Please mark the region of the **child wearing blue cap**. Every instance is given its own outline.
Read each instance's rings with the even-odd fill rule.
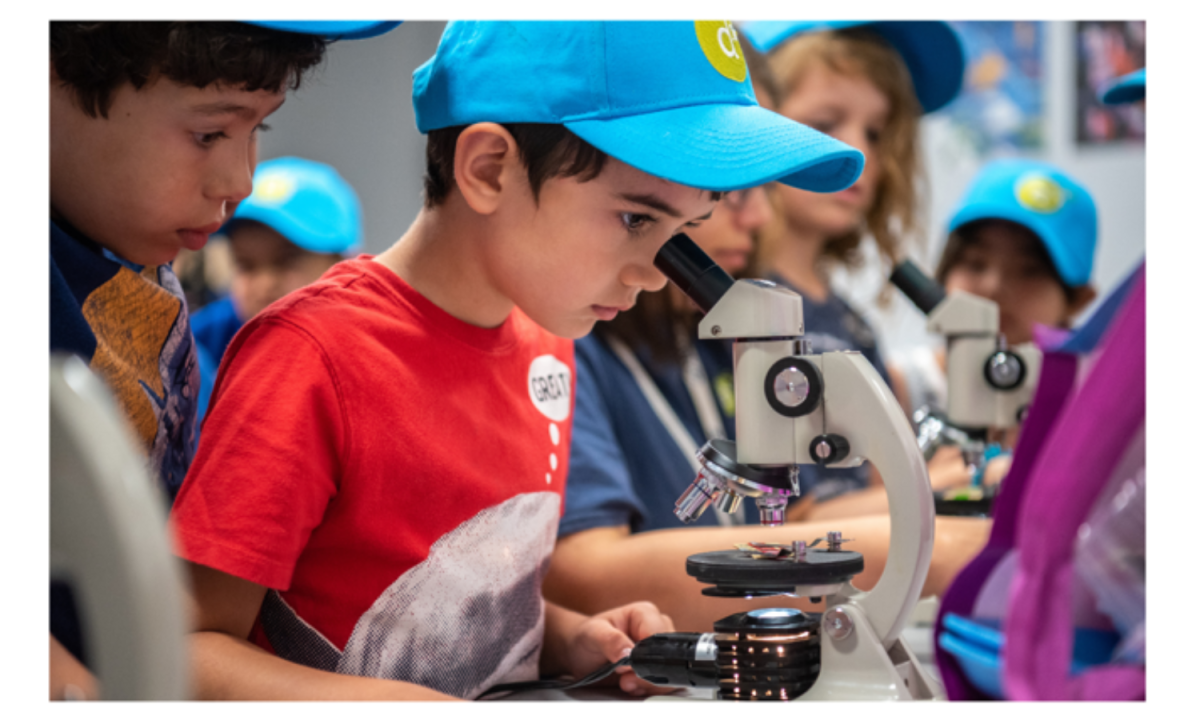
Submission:
[[[582,676],[621,657],[639,638],[672,628],[670,620],[648,603],[627,605],[589,617],[543,600],[541,584],[555,539],[568,463],[575,376],[571,341],[667,282],[652,261],[669,237],[708,218],[721,192],[749,188],[775,179],[816,191],[835,191],[852,183],[862,168],[862,153],[758,106],[733,28],[728,22],[452,22],[433,57],[414,72],[413,101],[419,131],[428,134],[425,205],[402,239],[378,256],[350,260],[251,319],[228,348],[196,459],[172,512],[181,554],[191,565],[199,625],[194,642],[200,696],[231,698],[476,698],[493,685],[559,674]],[[622,671],[619,685],[628,692],[646,693],[650,686]]]
[[[179,488],[193,454],[198,377],[186,304],[170,263],[181,248],[200,249],[250,190],[256,136],[264,119],[282,105],[286,89],[298,87],[304,74],[321,60],[328,41],[350,30],[367,34],[388,29],[395,24],[357,23],[283,30],[242,23],[132,22],[52,22],[50,28],[50,350],[78,354],[108,384],[146,453],[151,472],[169,497]],[[63,584],[51,583],[51,697],[60,697],[63,685],[90,685],[90,677],[77,660],[88,659],[70,597]]]
[[[917,214],[918,159],[917,130],[922,113],[931,112],[953,100],[961,85],[966,60],[956,32],[945,22],[861,22],[756,21],[742,24],[743,34],[767,56],[784,94],[778,110],[785,116],[828,133],[860,149],[866,157],[864,172],[852,187],[837,193],[820,195],[782,186],[776,195],[779,220],[763,231],[759,273],[796,289],[804,296],[805,330],[816,351],[855,350],[863,353],[886,380],[891,381],[871,327],[863,316],[831,288],[830,275],[835,266],[852,266],[860,260],[862,243],[871,241],[882,258],[896,260],[905,234],[913,231]],[[855,492],[879,483],[878,475],[866,464],[849,470],[802,466],[801,481],[812,500],[796,510],[798,518],[816,520],[884,509],[882,489],[867,495]],[[931,467],[931,481],[952,484],[969,476],[962,467]]]
[[[725,341],[696,341],[698,317],[693,304],[676,288],[669,286],[660,292],[643,294],[634,308],[598,325],[591,335],[576,341],[577,390],[565,506],[545,587],[547,597],[585,613],[636,599],[650,600],[671,617],[678,630],[708,632],[716,620],[734,611],[729,600],[699,596],[694,579],[681,572],[688,556],[700,550],[727,547],[754,541],[787,543],[798,537],[818,537],[834,529],[854,534],[856,550],[864,554],[867,570],[855,580],[857,588],[872,587],[890,541],[887,516],[841,520],[836,525],[791,523],[775,529],[738,521],[726,513],[707,513],[685,528],[673,513],[675,501],[697,474],[695,455],[707,438],[735,436],[731,346]],[[759,233],[773,216],[766,186],[725,195],[709,219],[687,234],[729,273],[745,272]],[[956,570],[972,557],[985,538],[986,524],[959,518],[938,518],[937,539],[924,593],[939,596]],[[760,105],[774,110],[779,91],[763,57],[747,45],[742,45]],[[735,601],[738,610],[778,606],[780,597]],[[813,501],[802,497],[796,507],[801,510]]]
[[[192,318],[201,378],[198,402],[198,419],[203,420],[220,359],[232,338],[245,322],[279,298],[316,280],[339,261],[356,253],[362,245],[362,214],[360,200],[351,185],[330,165],[300,158],[284,157],[262,162],[255,171],[252,194],[241,202],[222,231],[228,238],[233,261],[233,274],[228,295],[198,310]]]
[[[1035,325],[1065,329],[1092,301],[1097,293],[1090,283],[1098,231],[1097,208],[1088,190],[1076,180],[1049,163],[1017,159],[990,161],[976,176],[948,222],[948,237],[934,276],[949,291],[960,290],[995,301],[1000,309],[1000,329],[1010,344],[1033,342]],[[944,409],[946,402],[944,351],[907,355],[896,362],[897,397],[911,410],[927,405]]]

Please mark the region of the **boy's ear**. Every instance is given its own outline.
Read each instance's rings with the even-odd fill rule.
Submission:
[[[455,184],[470,207],[477,212],[485,215],[493,213],[499,206],[502,193],[506,190],[511,191],[524,169],[516,141],[504,127],[495,123],[476,123],[463,130],[456,143],[454,170]]]
[[[1082,311],[1088,307],[1097,296],[1095,288],[1089,284],[1084,286],[1074,288],[1071,295],[1068,300],[1067,314],[1068,320],[1073,321]]]

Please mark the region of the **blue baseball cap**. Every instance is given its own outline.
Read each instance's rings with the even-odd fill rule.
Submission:
[[[1144,68],[1120,77],[1102,92],[1100,99],[1104,104],[1115,105],[1134,102],[1145,98],[1145,68]]]
[[[739,24],[742,33],[756,49],[766,53],[796,35],[864,26],[879,35],[896,49],[908,68],[917,98],[926,114],[944,106],[957,96],[961,88],[966,64],[965,54],[958,34],[947,22],[933,21],[752,21]]]
[[[362,235],[361,207],[358,196],[350,185],[330,165],[295,157],[280,157],[259,164],[254,175],[252,192],[238,206],[226,227],[243,220],[258,221],[274,229],[295,245],[311,252],[350,255],[360,250]]]
[[[735,27],[727,21],[534,21],[526,22],[468,21],[448,23],[435,55],[413,73],[413,105],[420,132],[481,122],[561,124],[595,148],[648,174],[698,189],[728,191],[753,187],[774,180],[811,191],[832,192],[851,186],[861,172],[864,160],[861,152],[824,134],[758,106]]]
[[[1057,168],[1046,163],[1019,159],[1005,159],[991,162],[979,172],[950,220],[948,230],[952,232],[970,222],[986,219],[1003,219],[1022,225],[1037,235],[1046,249],[1061,279],[1069,288],[1088,284],[1092,271],[1098,231],[1097,209],[1089,192],[1080,184]]]
[[[244,21],[250,24],[282,31],[321,36],[328,40],[345,40],[364,39],[383,34],[400,25],[402,21]]]

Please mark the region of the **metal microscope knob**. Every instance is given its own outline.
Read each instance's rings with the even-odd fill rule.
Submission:
[[[1020,387],[1024,380],[1027,372],[1023,359],[1015,353],[1005,349],[1000,349],[989,356],[984,366],[984,377],[987,383],[996,390],[1007,391]]]
[[[785,417],[794,418],[806,415],[814,411],[819,405],[823,391],[823,382],[819,371],[813,363],[799,357],[785,357],[773,364],[765,375],[764,390],[769,405],[777,412]]]
[[[809,447],[810,456],[816,464],[823,466],[839,462],[849,456],[850,443],[845,437],[835,434],[824,434],[814,438]]]

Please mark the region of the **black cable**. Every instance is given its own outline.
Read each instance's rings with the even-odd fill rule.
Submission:
[[[620,667],[630,665],[630,660],[628,656],[618,661],[602,667],[581,679],[573,681],[547,680],[541,680],[501,684],[495,685],[480,694],[476,699],[480,699],[488,695],[501,692],[517,692],[533,690],[572,690],[596,683],[606,678],[615,672]]]

